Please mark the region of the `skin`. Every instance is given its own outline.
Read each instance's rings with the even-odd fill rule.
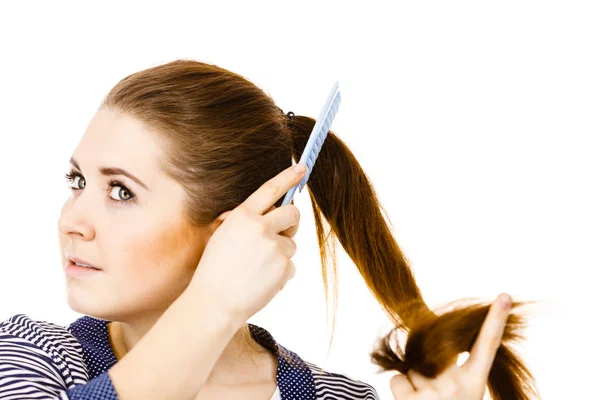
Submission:
[[[481,400],[486,392],[487,381],[497,351],[501,343],[502,336],[512,305],[512,298],[504,292],[493,303],[470,353],[467,361],[462,366],[452,365],[441,374],[433,379],[428,378],[412,370],[408,371],[407,376],[399,375],[394,376],[389,383],[395,400]]]
[[[218,219],[209,225],[201,228],[192,226],[183,217],[183,201],[185,194],[183,187],[160,171],[158,162],[163,156],[160,136],[131,116],[102,108],[92,119],[72,156],[80,168],[70,167],[78,174],[70,184],[72,193],[62,207],[58,223],[60,249],[63,271],[68,262],[66,255],[84,259],[102,270],[83,278],[67,278],[67,302],[74,311],[109,321],[109,337],[117,359],[122,359],[148,331],[174,300],[178,298],[190,282],[209,239],[222,220]],[[218,360],[199,398],[215,398],[224,394],[232,398],[246,393],[246,398],[268,398],[275,391],[277,359],[258,344],[248,340],[243,327],[236,334]],[[105,175],[100,172],[101,167],[121,168],[136,177],[142,184],[124,175]],[[117,178],[124,185],[113,187],[109,186]]]
[[[165,175],[158,168],[158,161],[163,157],[159,136],[131,116],[102,108],[91,121],[72,156],[79,166],[73,169],[79,175],[69,184],[74,190],[63,206],[58,222],[60,248],[63,270],[67,264],[66,255],[82,258],[103,270],[83,278],[67,278],[67,302],[74,311],[109,321],[109,338],[117,359],[122,359],[150,329],[157,320],[188,286],[211,236],[228,213],[224,214],[208,226],[195,228],[183,218],[183,201],[185,194],[182,186]],[[461,367],[453,366],[435,379],[428,379],[412,371],[407,376],[395,375],[390,382],[395,399],[470,399],[477,400],[483,397],[487,379],[510,310],[511,298],[504,294],[494,303],[467,362]],[[243,328],[236,333],[219,358],[197,399],[268,399],[275,389],[277,361],[267,350],[248,340]],[[139,179],[143,184],[123,175],[106,175],[99,172],[102,167],[121,168]],[[294,225],[282,234],[292,238],[298,227]],[[124,184],[111,188],[110,183],[117,178]],[[502,305],[503,297],[508,302]]]

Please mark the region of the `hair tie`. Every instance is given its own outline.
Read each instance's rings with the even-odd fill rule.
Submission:
[[[295,114],[291,111],[290,111],[286,114],[288,118],[289,118],[292,125],[294,124],[294,118]]]

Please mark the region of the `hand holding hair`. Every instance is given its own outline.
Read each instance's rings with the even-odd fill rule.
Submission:
[[[395,400],[409,400],[413,399],[428,400],[482,400],[492,365],[503,336],[504,330],[512,305],[511,298],[505,294],[501,294],[492,305],[489,311],[468,359],[462,366],[451,365],[435,378],[428,378],[412,370],[408,371],[407,376],[400,374],[396,375],[391,379],[390,384]]]

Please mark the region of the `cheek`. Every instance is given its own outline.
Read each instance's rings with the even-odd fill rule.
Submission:
[[[177,292],[183,290],[189,282],[198,263],[196,259],[198,252],[192,242],[185,240],[183,233],[176,230],[164,230],[157,232],[146,231],[133,235],[129,233],[127,238],[121,238],[118,243],[114,242],[120,249],[114,253],[122,255],[120,260],[114,260],[113,265],[122,266],[128,279],[150,287],[160,287],[164,290]]]
[[[57,221],[56,220],[57,226],[56,224],[57,229],[56,231],[58,238],[61,260],[66,263],[66,259],[64,257],[64,253],[66,246],[68,242],[68,238],[65,231],[63,232],[64,227],[63,226],[63,215],[67,206],[69,202],[67,199],[63,205],[60,211],[59,217]]]
[[[64,253],[67,243],[67,239],[65,235],[60,234],[60,231],[58,234],[60,258],[62,267],[64,268],[66,263],[66,259],[64,255]]]

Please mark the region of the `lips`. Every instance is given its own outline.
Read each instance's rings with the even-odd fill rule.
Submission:
[[[100,270],[100,268],[85,260],[77,257],[71,256],[67,256],[67,259],[73,264],[82,264],[90,267],[94,269]]]

